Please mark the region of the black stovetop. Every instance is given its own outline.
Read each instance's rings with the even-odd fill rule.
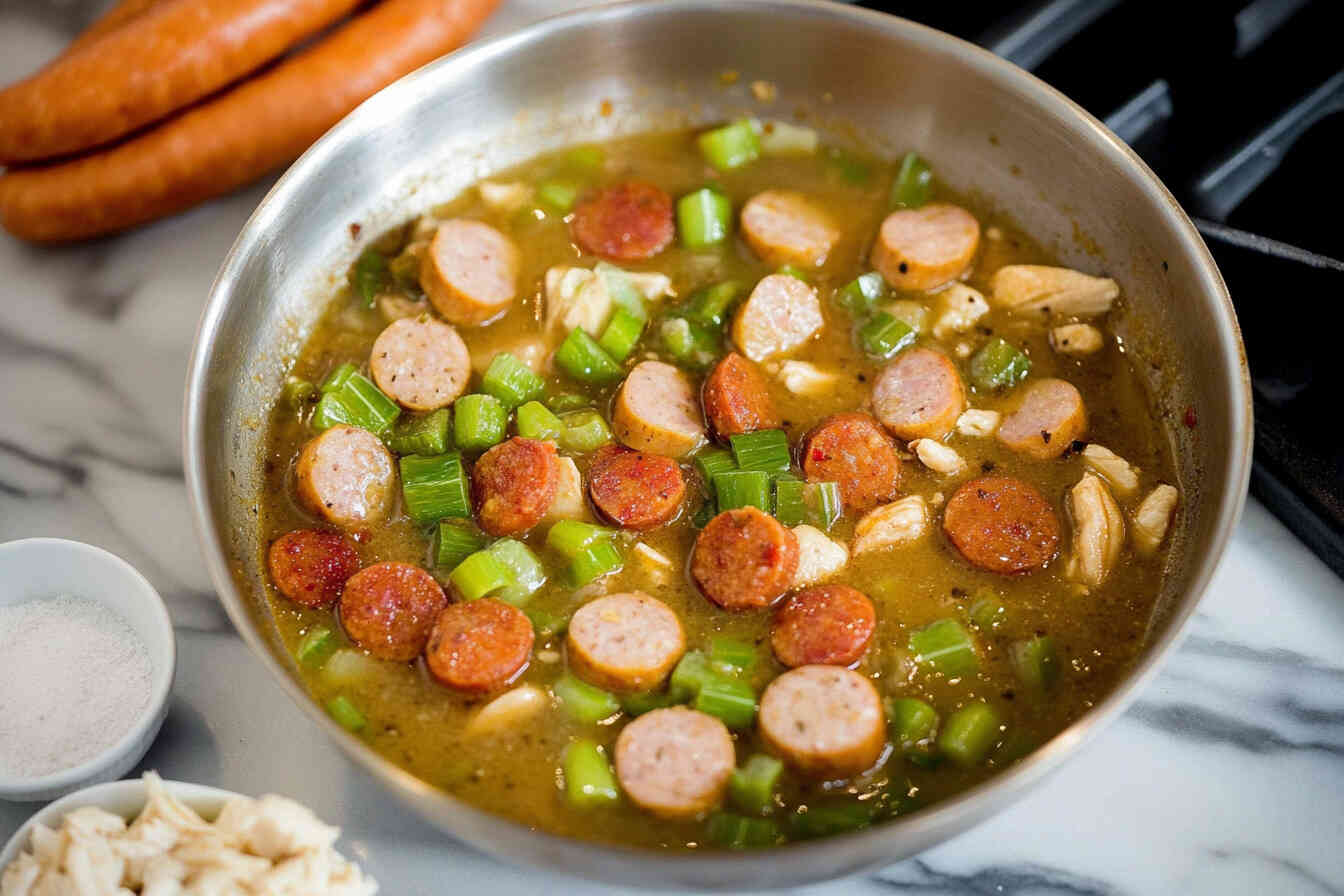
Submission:
[[[1338,0],[1250,0],[1183,3],[1178,0],[1055,0],[1036,4],[915,2],[862,3],[910,18],[987,46],[1032,71],[1101,118],[1140,153],[1196,219],[1224,275],[1238,311],[1252,372],[1256,421],[1252,491],[1337,572],[1344,576],[1344,436],[1335,435],[1337,407],[1344,416],[1344,231],[1344,63],[1337,30]]]

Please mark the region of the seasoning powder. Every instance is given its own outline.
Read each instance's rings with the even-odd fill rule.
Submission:
[[[152,664],[144,643],[122,618],[101,603],[74,596],[61,596],[0,608],[0,774],[24,778],[38,777],[70,768],[92,759],[122,738],[147,710],[151,689]]]

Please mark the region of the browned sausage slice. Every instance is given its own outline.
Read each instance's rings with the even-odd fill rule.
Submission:
[[[499,536],[515,534],[529,530],[545,517],[555,497],[559,468],[555,445],[551,442],[514,437],[489,449],[476,461],[471,474],[472,488],[478,523],[484,532]]]
[[[515,680],[528,665],[534,641],[534,630],[526,614],[517,608],[490,598],[449,605],[438,614],[425,648],[426,665],[432,676],[443,685],[468,694],[484,694],[500,689]]]
[[[901,461],[895,444],[874,418],[862,413],[841,413],[826,418],[813,428],[804,439],[801,463],[808,482],[836,481],[839,485],[846,509],[864,512],[898,496],[901,479]]]
[[[1087,418],[1082,396],[1072,384],[1060,379],[1041,379],[1026,388],[1016,411],[1005,417],[997,433],[999,441],[1014,451],[1039,460],[1046,460],[1058,457],[1071,447],[1073,442],[1082,438],[1087,431]]]
[[[394,494],[395,466],[391,455],[378,437],[364,429],[338,424],[310,440],[301,451],[296,464],[297,493],[303,505],[335,524],[348,527],[375,522],[387,515]]]
[[[638,530],[654,528],[672,520],[680,510],[686,491],[684,476],[676,461],[664,456],[632,450],[608,443],[595,453],[589,469],[589,490],[593,503],[604,516],[623,527]]]
[[[449,322],[460,325],[475,325],[486,321],[505,311],[515,298],[520,267],[520,254],[510,238],[487,224],[469,219],[453,219],[440,224],[427,250],[423,253],[420,274],[421,284],[434,307]]]
[[[1055,510],[1034,486],[1019,479],[1005,476],[986,476],[964,483],[946,504],[943,520],[944,533],[964,558],[974,566],[992,572],[1008,575],[1027,572],[1044,566],[1057,552],[1060,536],[1060,526]]]
[[[448,406],[465,391],[471,372],[471,359],[466,346],[454,327],[426,316],[396,320],[383,330],[373,344],[370,359],[370,370],[378,387],[403,406],[415,410],[426,411]]]
[[[740,216],[743,235],[750,246],[762,260],[775,265],[792,264],[810,267],[821,267],[841,236],[827,212],[815,205],[802,193],[784,190],[768,190],[754,196],[744,205]]]
[[[765,745],[804,775],[821,780],[833,780],[851,777],[867,770],[877,762],[886,740],[884,716],[877,691],[869,680],[855,671],[834,665],[807,665],[787,672],[772,681],[761,698],[758,720],[759,732]]]
[[[572,671],[585,681],[607,690],[630,693],[650,690],[661,684],[685,651],[685,639],[678,616],[665,604],[642,592],[606,595],[583,605],[571,617],[566,638],[568,663]]]
[[[771,274],[759,281],[735,315],[731,330],[732,339],[746,357],[754,361],[760,361],[790,351],[802,345],[824,326],[824,320],[817,292],[811,285],[789,274]]]
[[[771,642],[775,655],[785,666],[796,667],[815,664],[849,666],[860,659],[868,646],[876,627],[876,611],[870,599],[857,589],[841,584],[814,586],[794,594],[778,610],[772,627]]]
[[[406,563],[386,562],[365,567],[346,582],[339,604],[341,625],[351,640],[377,658],[394,661],[409,661],[419,655],[428,641],[436,619],[448,602],[443,590],[430,574],[418,567]]]
[[[616,261],[631,261],[651,258],[669,245],[674,235],[673,209],[671,200],[667,193],[655,185],[640,181],[626,181],[603,189],[579,204],[574,210],[570,223],[571,236],[582,251]]]
[[[272,579],[280,592],[292,601],[311,608],[327,608],[337,600],[346,581],[359,570],[359,559],[354,543],[344,534],[301,528],[282,535],[271,544],[268,554],[268,563]]]
[[[924,438],[940,439],[951,431],[966,405],[965,387],[956,366],[941,352],[923,348],[915,348],[902,353],[882,370],[874,383],[872,397],[876,417],[898,438],[908,441]]]
[[[971,264],[979,244],[980,228],[976,218],[958,206],[942,203],[933,203],[917,209],[900,210],[892,213],[884,220],[871,253],[871,263],[894,288],[906,290],[931,290],[956,278]]]
[[[702,386],[701,395],[706,417],[718,437],[725,440],[730,436],[762,429],[778,428],[780,423],[764,379],[754,365],[740,354],[733,352],[727,355],[713,368]]]
[[[612,414],[613,432],[622,443],[637,450],[679,458],[700,446],[705,440],[705,431],[693,386],[684,373],[672,365],[657,361],[643,361],[632,369],[617,394]]]
[[[623,729],[616,742],[615,759],[616,772],[622,789],[635,805],[660,817],[675,820],[690,819],[713,808],[721,802],[735,765],[735,752],[731,736],[722,722],[712,716],[682,706],[653,710],[638,717]]]
[[[772,517],[752,506],[722,512],[711,519],[698,535],[692,553],[690,567],[692,578],[704,594],[718,606],[731,610],[758,609],[769,605],[788,590],[796,572],[799,559],[799,546],[795,534]]]

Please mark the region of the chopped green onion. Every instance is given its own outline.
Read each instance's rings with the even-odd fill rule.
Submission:
[[[591,407],[593,401],[586,396],[575,393],[560,393],[543,398],[545,405],[553,412],[557,414]]]
[[[455,567],[449,575],[449,580],[464,599],[469,601],[485,597],[515,584],[512,570],[497,556],[488,549],[483,549],[469,555]]]
[[[424,455],[428,456],[444,454],[450,447],[449,433],[451,422],[451,414],[448,408],[440,408],[426,415],[402,418],[393,427],[387,439],[389,448],[395,453],[401,455]]]
[[[758,158],[760,154],[759,138],[749,119],[738,119],[726,125],[700,134],[697,140],[700,150],[707,162],[720,171],[728,171],[750,163]]]
[[[454,405],[454,439],[457,446],[464,452],[479,452],[503,441],[506,435],[508,414],[503,404],[494,396],[482,394],[468,394],[457,399]]]
[[[599,346],[616,362],[624,361],[634,349],[643,331],[644,321],[632,314],[626,308],[617,308],[614,312],[598,341]]]
[[[907,752],[917,747],[932,736],[938,721],[938,714],[931,705],[921,699],[905,697],[888,701],[887,708],[888,728],[891,739],[896,746]]]
[[[883,310],[897,319],[905,323],[917,334],[922,332],[927,328],[928,308],[919,302],[911,300],[898,300],[885,305]]]
[[[1000,337],[995,337],[979,349],[972,357],[969,364],[970,378],[975,386],[984,391],[1015,386],[1029,375],[1032,364],[1026,354]]]
[[[741,470],[753,470],[774,473],[789,471],[791,464],[791,455],[787,437],[782,429],[765,429],[730,436],[730,444],[737,467]]]
[[[326,702],[326,708],[329,714],[343,727],[352,732],[359,732],[366,727],[367,721],[364,715],[350,699],[342,694]]]
[[[805,483],[795,480],[776,479],[774,483],[775,493],[775,516],[779,522],[787,527],[793,527],[804,523],[806,518],[804,497]]]
[[[506,409],[510,410],[530,400],[540,397],[544,393],[545,381],[510,352],[500,352],[494,356],[482,379],[482,390],[500,401]]]
[[[346,362],[333,369],[320,384],[320,390],[324,393],[339,389],[352,376],[358,373],[358,368],[354,363]]]
[[[566,673],[552,685],[552,690],[568,714],[577,721],[594,724],[612,716],[621,710],[620,701],[612,694],[587,683],[570,674]]]
[[[909,324],[884,311],[879,311],[873,315],[859,328],[858,335],[860,344],[866,354],[877,359],[888,359],[914,343],[917,334]]]
[[[578,197],[580,185],[572,181],[559,179],[545,181],[538,185],[536,193],[538,200],[555,212],[566,214],[571,211]]]
[[[601,748],[591,740],[581,739],[568,745],[563,753],[562,765],[567,799],[571,805],[582,810],[613,806],[619,801],[619,792],[615,776]]]
[[[748,683],[716,673],[704,680],[693,702],[693,707],[697,710],[719,718],[728,728],[739,730],[749,728],[755,720],[757,707],[756,694]]]
[[[803,497],[809,524],[828,532],[843,513],[843,502],[838,482],[829,482],[805,483]]]
[[[415,522],[423,525],[447,518],[470,518],[471,506],[468,491],[467,478],[458,453],[452,452],[434,456],[407,455],[400,458],[399,465],[401,474],[403,497],[407,512]]]
[[[717,473],[732,471],[737,469],[732,453],[728,449],[708,448],[699,452],[695,458],[695,466],[697,471],[706,484],[712,483],[714,477]]]
[[[1014,665],[1020,678],[1027,687],[1033,691],[1041,693],[1050,689],[1058,678],[1060,667],[1058,655],[1053,639],[1048,636],[1038,636],[1015,645],[1012,653]]]
[[[675,705],[679,702],[670,692],[647,692],[638,694],[628,695],[621,698],[622,709],[627,713],[633,716],[638,716],[657,709],[665,708]]]
[[[690,701],[696,697],[705,683],[711,679],[719,677],[719,673],[712,667],[707,656],[700,650],[691,650],[683,655],[670,676],[668,692],[679,702]]]
[[[749,642],[725,636],[716,636],[711,638],[709,656],[710,662],[717,665],[731,667],[736,670],[746,671],[754,667],[758,659],[758,652],[756,646]]]
[[[792,264],[784,264],[777,269],[776,273],[793,277],[805,283],[811,283],[808,272],[796,265]]]
[[[970,607],[969,616],[972,623],[979,629],[986,632],[996,629],[1005,618],[1006,610],[1004,606],[993,593],[986,589],[986,593],[978,598]]]
[[[1001,723],[995,710],[985,702],[973,702],[954,712],[947,718],[937,739],[938,749],[944,754],[962,767],[974,766],[984,759],[999,736]]]
[[[835,302],[854,315],[862,315],[872,310],[876,303],[887,295],[887,287],[882,275],[874,271],[863,274],[835,292],[834,297]]]
[[[706,367],[712,363],[720,352],[721,339],[718,331],[682,316],[672,316],[663,320],[659,332],[663,350],[676,362],[696,367]]]
[[[871,176],[871,168],[867,163],[836,147],[827,146],[824,153],[828,166],[838,174],[845,182],[856,185],[862,185],[868,182]]]
[[[434,559],[433,564],[437,569],[452,570],[470,555],[485,547],[487,539],[468,522],[464,521],[442,520],[437,527],[431,555]]]
[[[764,813],[773,807],[775,792],[783,770],[783,762],[773,757],[761,754],[754,754],[739,768],[734,770],[729,782],[729,794],[733,803],[743,811],[757,815]]]
[[[390,427],[400,414],[400,407],[380,390],[371,380],[356,372],[352,372],[341,381],[339,385],[325,392],[315,408],[311,422],[312,428],[323,431],[337,424],[346,424],[358,427],[380,435]]]
[[[909,639],[909,649],[921,666],[940,673],[949,678],[954,678],[973,673],[978,669],[979,663],[973,638],[957,620],[945,617],[911,633]]]
[[[369,308],[373,308],[378,292],[387,285],[389,274],[388,260],[384,254],[374,249],[367,249],[360,256],[353,267],[351,275],[352,285]]]
[[[609,539],[615,534],[614,530],[571,519],[561,519],[554,523],[548,531],[545,542],[546,546],[555,551],[565,558],[571,560],[597,541]]]
[[[295,653],[297,661],[302,665],[310,667],[318,665],[320,660],[324,659],[335,646],[334,633],[330,627],[323,625],[318,625],[309,630],[300,641]]]
[[[595,410],[587,409],[562,414],[560,418],[564,426],[559,438],[559,447],[566,451],[576,453],[588,453],[613,440],[611,430],[603,416]]]
[[[605,161],[605,152],[603,148],[593,145],[584,145],[570,148],[564,155],[563,160],[565,166],[586,173],[594,172],[602,167]]]
[[[291,376],[286,379],[283,389],[283,400],[291,407],[300,408],[319,395],[318,387],[308,380],[297,377]]]
[[[842,803],[810,804],[805,812],[796,812],[787,816],[790,832],[796,839],[812,839],[856,831],[869,827],[872,821],[872,812],[866,804],[855,801]]]
[[[706,826],[706,839],[713,844],[726,849],[739,850],[771,847],[783,843],[783,835],[775,819],[749,817],[727,812],[715,812],[708,820]]]
[[[770,475],[763,471],[736,470],[718,473],[712,479],[719,513],[747,506],[753,506],[768,513],[770,509]]]
[[[545,569],[541,562],[527,546],[515,539],[505,538],[492,544],[487,550],[511,572],[513,582],[500,590],[494,595],[496,599],[515,606],[522,606],[547,580]]]
[[[622,369],[590,335],[581,328],[574,328],[554,353],[555,363],[566,373],[575,379],[587,383],[604,383],[620,378],[623,373]]]
[[[571,560],[567,569],[569,581],[576,588],[586,585],[600,577],[617,571],[623,567],[624,559],[620,551],[611,540],[600,540],[584,548]]]
[[[538,643],[542,643],[564,632],[568,624],[568,617],[551,610],[534,607],[524,608],[524,612],[528,617],[534,630]]]
[[[678,226],[682,245],[691,249],[700,249],[719,245],[729,238],[732,227],[732,202],[727,196],[710,187],[705,187],[680,197],[676,205]]]
[[[706,327],[721,327],[727,314],[741,292],[741,286],[737,281],[729,280],[699,289],[691,295],[686,308],[687,318]]]
[[[909,152],[903,158],[891,190],[889,200],[889,207],[893,209],[907,208],[912,209],[919,208],[927,202],[931,195],[933,175],[930,167],[917,153]]]
[[[564,430],[563,422],[539,401],[529,401],[518,408],[516,412],[516,422],[518,434],[525,438],[540,440],[556,440]]]

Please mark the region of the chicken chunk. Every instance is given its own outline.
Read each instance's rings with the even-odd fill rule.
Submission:
[[[1136,494],[1139,488],[1138,471],[1127,461],[1107,448],[1092,442],[1080,453],[1086,467],[1104,478],[1109,484],[1114,493],[1122,498],[1129,498]]]
[[[954,475],[966,469],[966,462],[956,450],[936,439],[925,438],[912,441],[909,446],[924,466],[935,472],[946,475]]]
[[[1132,535],[1136,549],[1145,554],[1149,554],[1156,550],[1165,537],[1178,502],[1179,494],[1173,486],[1161,483],[1146,496],[1134,513]]]
[[[1055,352],[1071,357],[1085,357],[1096,353],[1104,347],[1105,337],[1097,327],[1084,323],[1073,323],[1059,326],[1052,329],[1049,334],[1049,341]]]
[[[1125,535],[1124,517],[1103,479],[1090,471],[1069,491],[1067,503],[1073,530],[1070,555],[1065,568],[1066,577],[1088,588],[1097,587],[1103,583],[1115,566],[1123,546]]]
[[[1039,265],[1006,265],[995,272],[991,280],[990,299],[993,305],[1021,313],[1039,313],[1046,316],[1063,317],[1090,317],[1103,314],[1110,310],[1119,294],[1119,285],[1113,279],[1094,277],[1068,268]]]
[[[868,551],[882,549],[915,541],[922,536],[928,527],[929,515],[926,502],[922,496],[910,496],[876,508],[865,515],[856,523],[852,551],[855,556]]]
[[[809,525],[800,525],[792,528],[799,545],[799,561],[792,585],[794,589],[805,587],[825,580],[838,573],[847,564],[849,557],[848,549],[842,544],[832,539],[823,532]]]

